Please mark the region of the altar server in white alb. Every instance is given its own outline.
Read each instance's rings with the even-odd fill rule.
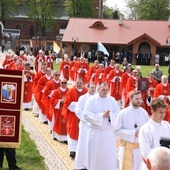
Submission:
[[[86,169],[87,167],[87,160],[85,158],[87,157],[85,156],[87,153],[87,135],[88,127],[89,127],[86,120],[84,118],[84,112],[85,104],[89,98],[93,96],[94,95],[96,91],[96,87],[94,82],[90,82],[87,87],[88,87],[88,92],[80,97],[77,104],[75,112],[77,116],[80,120],[79,125],[79,132],[77,148],[76,153],[75,162],[75,166],[74,166],[76,170],[82,169]]]
[[[120,143],[118,156],[119,162],[119,170],[138,170],[140,169],[141,159],[142,159],[140,154],[139,147],[138,138],[138,134],[142,125],[146,123],[149,119],[148,113],[141,107],[140,107],[142,103],[142,96],[140,91],[134,90],[129,93],[131,104],[131,105],[124,109],[120,111],[116,120],[114,128],[115,133],[120,139]]]
[[[147,169],[145,164],[149,154],[153,148],[160,146],[160,138],[163,137],[169,137],[170,139],[170,126],[169,122],[163,120],[166,114],[167,104],[164,99],[158,98],[156,98],[151,100],[151,111],[152,115],[149,121],[144,125],[142,127],[140,130],[139,135],[139,139],[140,151],[143,158],[142,166],[142,170],[143,170]]]
[[[99,86],[98,93],[91,97],[87,102],[85,106],[84,116],[85,120],[89,123],[89,127],[87,141],[87,169],[90,170],[116,170],[116,140],[113,129],[113,126],[118,113],[120,110],[118,105],[115,99],[109,95],[108,96],[108,91],[109,89],[107,83],[102,82]]]

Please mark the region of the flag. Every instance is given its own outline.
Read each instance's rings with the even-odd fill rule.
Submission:
[[[109,56],[109,53],[101,42],[99,40],[98,45],[98,51],[100,51],[104,53],[105,55]]]
[[[32,40],[30,38],[30,48],[33,48]]]
[[[58,54],[60,50],[60,47],[57,45],[58,44],[53,41],[53,51],[57,53]]]

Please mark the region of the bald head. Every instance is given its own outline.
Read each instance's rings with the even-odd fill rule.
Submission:
[[[170,168],[170,149],[169,149],[165,147],[157,147],[153,149],[148,156],[147,162],[147,166],[148,170],[169,170]]]

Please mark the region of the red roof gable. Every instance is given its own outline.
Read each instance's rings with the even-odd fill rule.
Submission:
[[[165,44],[166,38],[170,36],[170,28],[168,25],[168,21],[155,21],[133,20],[123,20],[123,25],[119,25],[119,20],[103,19],[97,19],[77,18],[70,18],[69,22],[63,37],[62,42],[73,42],[72,38],[77,36],[78,42],[83,43],[96,43],[100,41],[105,44],[117,44],[121,45],[130,44],[136,40],[145,37],[149,39],[159,46],[164,46]],[[106,29],[98,29],[95,25],[94,23],[98,21],[100,21]]]

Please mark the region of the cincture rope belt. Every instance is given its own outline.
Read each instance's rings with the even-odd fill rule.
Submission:
[[[121,140],[120,142],[120,146],[124,147],[125,148],[124,152],[123,161],[122,170],[131,170],[132,168],[132,155],[133,149],[135,149],[139,148],[139,143],[132,143],[126,142]]]

